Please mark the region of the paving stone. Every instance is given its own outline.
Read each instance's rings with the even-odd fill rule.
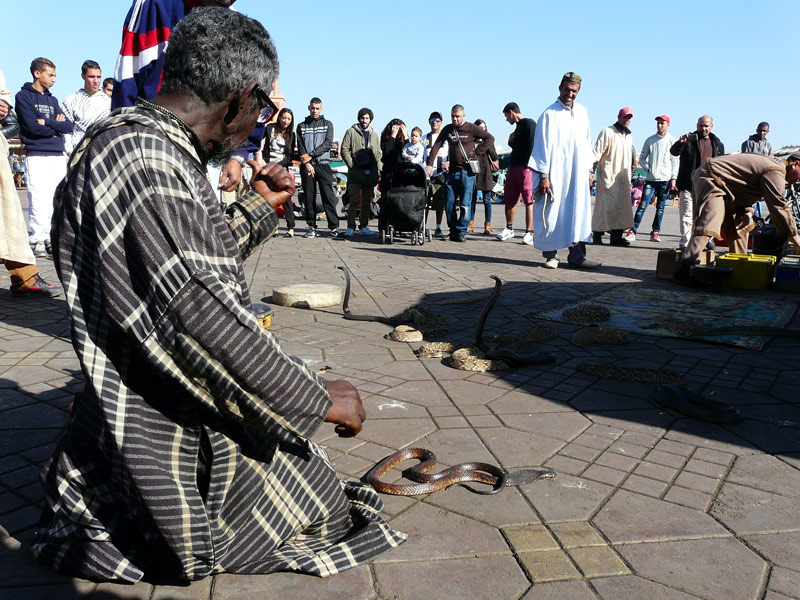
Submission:
[[[695,597],[658,583],[636,576],[626,576],[592,579],[591,583],[599,593],[602,600],[642,599],[655,600],[697,600]]]
[[[627,490],[640,493],[654,497],[660,497],[668,487],[668,483],[636,475],[630,475],[621,486]]]
[[[543,525],[536,524],[525,527],[504,528],[504,532],[509,541],[517,553],[521,553],[548,550],[559,550],[559,545],[551,534]]]
[[[369,567],[360,566],[327,578],[312,577],[294,573],[275,573],[267,575],[238,575],[224,574],[216,576],[214,584],[213,595],[214,600],[238,600],[244,598],[257,598],[265,600],[317,600],[321,598],[344,598],[356,600],[372,600],[378,596],[373,587]]]
[[[684,457],[688,457],[695,450],[692,446],[685,444],[676,442],[669,439],[663,439],[658,442],[654,448],[655,451],[660,451]]]
[[[585,582],[578,580],[569,580],[565,581],[557,581],[535,584],[521,600],[539,600],[543,599],[552,600],[594,600],[595,596],[588,587]]]
[[[685,471],[699,474],[716,479],[722,479],[727,471],[727,466],[718,464],[697,459],[693,457],[684,467]]]
[[[209,600],[211,597],[211,591],[213,578],[208,577],[202,580],[193,582],[189,585],[183,586],[176,586],[156,585],[150,600]],[[273,584],[270,580],[270,589]]]
[[[797,550],[800,545],[800,531],[795,531],[791,532],[753,535],[744,537],[748,544],[754,548],[769,560],[777,565],[791,569],[795,571],[800,571],[800,555]]]
[[[388,375],[406,381],[427,381],[431,380],[431,375],[421,363],[409,361],[393,361],[371,369],[370,371],[379,375]]]
[[[480,384],[467,381],[440,381],[440,384],[453,403],[457,406],[475,404],[487,404],[495,398],[503,393],[504,391],[493,386]]]
[[[465,416],[494,416],[488,407],[484,405],[465,405],[456,410],[460,410]],[[499,424],[499,420],[493,421]]]
[[[710,509],[710,513],[739,535],[774,532],[800,529],[800,512],[797,508],[797,500],[731,483],[725,483]]]
[[[496,414],[501,414],[563,412],[572,412],[572,409],[561,402],[556,402],[543,397],[521,391],[514,390],[507,393],[502,396],[491,401],[489,405]]]
[[[417,445],[431,450],[436,455],[438,462],[444,465],[453,465],[468,462],[478,461],[497,464],[497,460],[489,452],[475,431],[463,428],[446,430],[438,429],[422,438]],[[509,465],[499,465],[508,469]]]
[[[597,546],[593,547],[578,547],[567,550],[580,569],[586,577],[595,577],[619,575],[625,575],[630,573],[628,568],[614,551],[609,546]]]
[[[580,579],[580,574],[574,565],[568,557],[561,549],[556,550],[546,550],[531,552],[519,553],[518,557],[532,578],[534,583],[574,579]]]
[[[489,554],[511,554],[498,529],[473,520],[421,502],[413,506],[390,522],[393,527],[408,534],[408,542],[395,549],[376,558],[376,563],[416,560],[434,560]]]
[[[560,542],[563,547],[568,548],[598,546],[607,544],[590,523],[583,521],[571,521],[573,522],[551,523],[548,525]]]
[[[403,600],[430,600],[435,597],[444,598],[490,598],[498,600],[516,600],[529,586],[529,582],[513,557],[483,556],[479,558],[470,558],[450,560],[433,560],[421,562],[391,563],[375,564],[376,585],[380,598]]]
[[[556,478],[537,482],[519,487],[542,517],[545,522],[556,521],[587,520],[597,509],[609,494],[613,491],[612,487],[598,482],[586,480],[563,474],[559,474]]]
[[[638,465],[634,471],[635,474],[640,476],[647,477],[661,481],[667,482],[671,482],[675,477],[679,471],[676,469],[648,462],[643,462]]]
[[[542,465],[547,459],[558,451],[563,444],[563,441],[544,435],[532,434],[509,429],[488,428],[478,430],[483,441],[493,455],[497,457],[504,468],[509,469]]]
[[[452,403],[437,382],[433,381],[411,381],[385,390],[381,394],[387,397],[410,402],[428,407],[441,406],[451,407]]]
[[[583,433],[572,441],[574,443],[603,451],[614,441],[587,433]]]
[[[728,535],[727,531],[713,519],[706,514],[664,501],[629,492],[624,490],[619,490],[591,521],[613,544],[662,540],[683,537],[718,537]]]
[[[664,500],[678,504],[705,512],[708,508],[713,498],[711,494],[696,490],[680,487],[675,485],[664,495]]]
[[[470,426],[469,422],[462,416],[450,416],[446,417],[437,417],[433,419],[439,429],[460,428],[466,428]]]
[[[617,486],[626,476],[625,472],[613,469],[596,464],[591,466],[582,473],[581,477],[583,478],[606,483],[612,486]]]
[[[734,483],[796,498],[800,495],[800,471],[791,467],[774,456],[766,455],[751,455],[738,457],[730,473],[727,478],[727,482]]]
[[[30,429],[58,428],[65,427],[68,422],[69,418],[65,412],[43,403],[35,404],[3,411],[0,423],[0,430],[15,429],[19,429],[23,430]]]
[[[498,527],[524,524],[539,523],[539,518],[519,490],[511,487],[506,488],[496,495],[487,496],[474,493],[462,487],[455,486],[431,495],[425,499],[426,503],[443,508],[456,514],[467,516],[477,521]],[[485,486],[476,483],[473,488],[482,490],[489,489]]]
[[[777,592],[792,598],[800,598],[800,572],[794,571],[779,567],[774,567],[771,572],[768,586],[770,591]]]
[[[709,600],[750,600],[756,597],[767,569],[766,563],[735,539],[729,537],[721,539],[686,540],[617,546],[616,549],[640,576],[677,588]]]
[[[685,472],[681,472],[674,482],[674,485],[680,486],[709,494],[713,494],[721,482],[720,480],[695,473]]]
[[[532,415],[517,414],[511,415],[500,415],[501,422],[508,427],[532,433],[544,434],[561,440],[568,441],[576,437],[592,423],[579,413],[571,412],[569,413],[539,413]]]
[[[477,415],[473,416],[468,416],[467,419],[470,425],[477,428],[492,427],[502,427],[502,424],[498,418],[493,415]]]
[[[614,469],[618,471],[629,472],[633,470],[639,463],[637,459],[626,455],[615,452],[613,449],[609,449],[600,456],[595,462],[596,465],[600,465]]]
[[[700,448],[711,449],[730,454],[750,454],[758,450],[757,446],[738,435],[718,425],[690,419],[681,419],[676,421],[671,430],[664,435],[668,441],[679,442],[685,445],[696,446]]]
[[[550,458],[544,465],[546,467],[558,473],[563,473],[571,475],[580,475],[589,465],[588,463],[561,455],[557,455]]]
[[[411,418],[415,417],[419,418],[428,416],[426,409],[422,406],[413,403],[390,398],[380,395],[375,395],[365,399],[362,391],[362,400],[368,419],[378,419]]]
[[[653,450],[646,456],[647,462],[653,463],[678,469],[682,467],[686,462],[686,457],[658,450]]]
[[[587,462],[593,462],[602,452],[595,448],[591,448],[587,446],[582,446],[571,442],[559,451],[559,455],[569,457]]]
[[[96,588],[96,584],[89,582],[76,581],[70,584],[52,585],[37,585],[30,587],[6,588],[0,589],[0,600],[48,600],[52,599],[65,600],[70,600],[90,597]]]
[[[767,590],[762,600],[792,600],[792,598],[771,590]]]
[[[380,419],[368,420],[364,423],[364,427],[359,435],[361,442],[370,441],[399,449],[405,447],[422,438],[427,434],[436,430],[434,422],[428,418],[392,419]]]

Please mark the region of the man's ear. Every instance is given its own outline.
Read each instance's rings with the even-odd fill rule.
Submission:
[[[252,82],[245,87],[237,91],[232,92],[227,99],[228,106],[224,118],[224,122],[228,124],[232,123],[239,114],[247,111],[252,103],[252,92],[258,83]]]

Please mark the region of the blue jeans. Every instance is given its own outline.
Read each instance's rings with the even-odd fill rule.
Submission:
[[[471,205],[471,216],[470,220],[475,220],[476,214],[477,201],[480,197],[484,205],[485,215],[484,222],[491,222],[492,208],[492,191],[484,191],[478,190],[473,193],[473,199]]]
[[[462,170],[449,173],[446,177],[445,182],[446,212],[448,225],[451,236],[455,233],[462,233],[466,235],[469,222],[471,218],[471,212],[472,196],[475,183],[475,176]],[[461,209],[459,218],[458,211],[459,206]]]
[[[641,202],[636,212],[634,219],[634,225],[632,231],[636,233],[640,225],[647,207],[650,203],[654,194],[656,194],[656,213],[653,220],[652,227],[652,231],[656,233],[660,232],[660,228],[663,216],[669,185],[669,181],[646,181],[642,196]]]

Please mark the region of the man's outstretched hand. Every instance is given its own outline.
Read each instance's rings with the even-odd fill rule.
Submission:
[[[361,431],[363,422],[367,418],[357,389],[350,383],[344,380],[323,380],[329,392],[332,405],[324,421],[336,424],[335,431],[341,437],[353,437]]]
[[[283,167],[276,163],[268,163],[259,170],[256,161],[248,161],[254,172],[251,182],[251,188],[264,197],[274,209],[283,204],[292,197],[295,192],[295,184],[289,172]]]

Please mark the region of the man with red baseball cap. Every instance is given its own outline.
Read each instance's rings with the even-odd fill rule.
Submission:
[[[667,195],[670,190],[677,190],[676,181],[679,164],[678,157],[670,155],[670,149],[675,142],[675,138],[668,132],[670,124],[670,117],[665,114],[655,117],[657,132],[645,140],[639,159],[642,168],[647,170],[646,180],[641,202],[635,214],[633,227],[625,236],[629,242],[634,241],[645,212],[655,194],[656,200],[656,213],[653,220],[650,238],[650,242],[660,242],[660,231]]]
[[[592,220],[593,244],[602,244],[602,238],[605,231],[610,231],[611,235],[610,244],[617,246],[630,246],[629,242],[623,238],[623,232],[633,226],[633,220],[631,208],[631,181],[636,162],[636,153],[631,133],[628,127],[633,117],[633,110],[627,105],[619,110],[617,121],[612,125],[603,129],[600,133],[594,146],[594,151],[597,169],[597,192]]]

